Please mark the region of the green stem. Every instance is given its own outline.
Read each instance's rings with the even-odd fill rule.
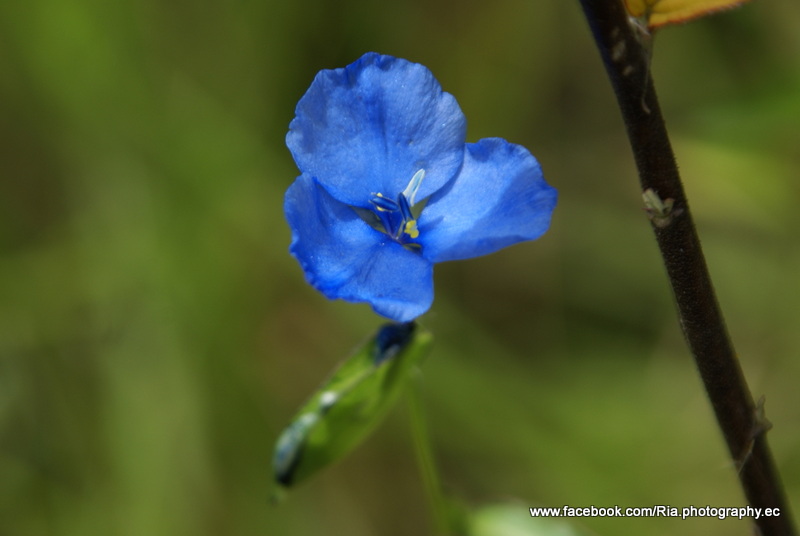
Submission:
[[[643,46],[643,35],[637,35],[629,22],[622,0],[580,0],[616,95],[639,172],[640,183],[651,217],[651,221],[678,307],[679,320],[732,457],[736,464],[741,485],[751,506],[763,509],[780,508],[780,516],[761,516],[755,523],[763,536],[795,534],[788,506],[764,433],[770,427],[763,414],[763,405],[754,403],[725,326],[683,188],[649,71],[649,53]]]
[[[435,527],[437,535],[446,536],[453,534],[451,523],[450,510],[444,496],[435,462],[423,406],[421,382],[419,377],[413,379],[408,397],[411,428],[416,454]]]

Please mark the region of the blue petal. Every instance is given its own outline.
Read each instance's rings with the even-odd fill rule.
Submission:
[[[433,300],[432,264],[420,255],[406,249],[366,223],[348,206],[337,201],[309,175],[303,174],[286,191],[284,209],[293,234],[290,251],[300,263],[309,283],[331,299],[342,299],[355,302],[368,302],[377,313],[399,322],[410,321],[428,310]]]
[[[368,53],[346,68],[321,71],[298,104],[286,142],[300,170],[315,177],[334,198],[346,204],[368,208],[368,201],[373,194],[382,193],[392,198],[403,191],[418,170],[425,169],[426,174],[417,199],[427,197],[446,184],[457,172],[463,161],[466,121],[454,97],[444,92],[430,71],[424,66],[388,56]]]
[[[434,262],[463,259],[488,254],[520,241],[536,239],[548,229],[557,196],[556,191],[545,182],[538,161],[524,148],[497,138],[488,138],[473,144],[468,144],[463,167],[453,182],[435,194],[423,210],[418,222],[423,256]]]

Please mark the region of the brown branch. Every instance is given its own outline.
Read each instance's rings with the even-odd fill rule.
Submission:
[[[795,535],[788,506],[768,446],[765,434],[770,425],[763,415],[763,403],[754,403],[724,324],[685,195],[649,71],[649,52],[643,44],[648,36],[630,24],[621,0],[580,0],[617,97],[634,155],[652,224],[677,304],[680,323],[733,459],[747,500],[752,507],[762,509],[761,517],[754,521],[763,536]],[[780,510],[778,517],[762,515],[766,508]]]

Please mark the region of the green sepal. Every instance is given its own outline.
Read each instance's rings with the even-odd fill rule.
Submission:
[[[415,367],[420,364],[428,352],[432,343],[432,335],[414,322],[386,324],[348,359],[341,364],[333,374],[298,412],[276,442],[273,460],[274,481],[282,488],[293,486],[344,456],[364,440],[374,427],[381,421],[397,399]]]

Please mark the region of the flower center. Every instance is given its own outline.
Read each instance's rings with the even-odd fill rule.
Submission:
[[[405,190],[397,195],[396,201],[380,193],[373,194],[369,201],[372,205],[382,227],[381,230],[398,242],[405,245],[411,240],[418,238],[419,232],[417,225],[417,219],[421,210],[411,211],[415,204],[415,198],[425,174],[424,169],[420,169],[414,174]]]

